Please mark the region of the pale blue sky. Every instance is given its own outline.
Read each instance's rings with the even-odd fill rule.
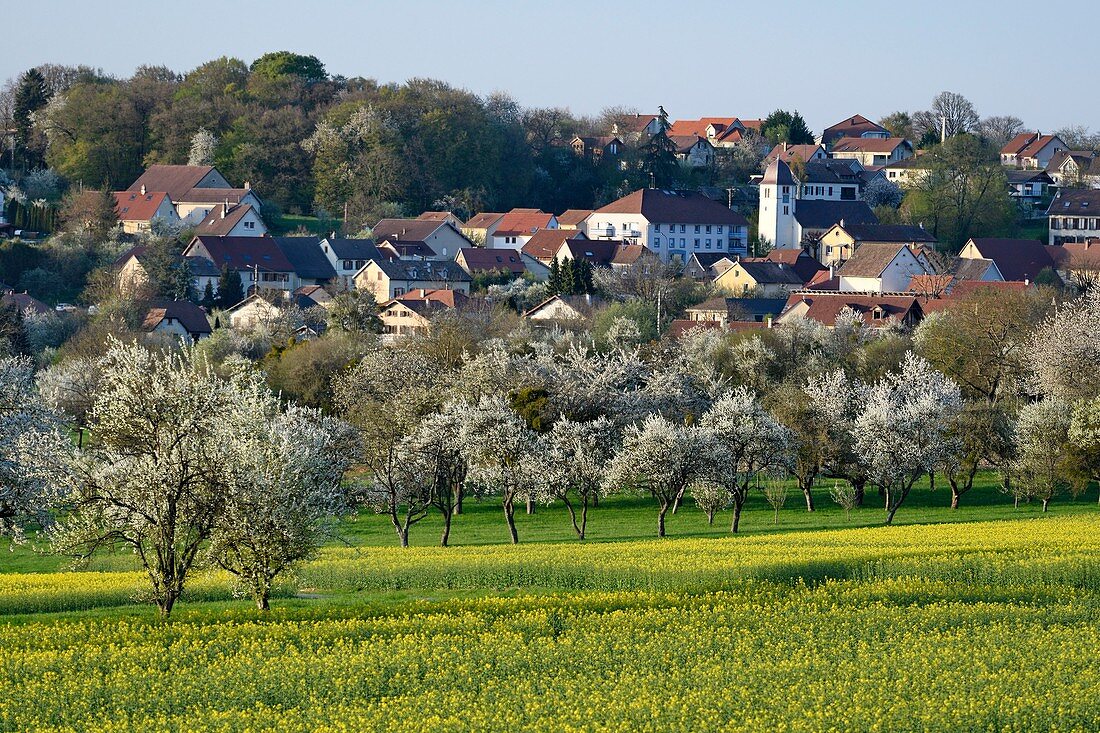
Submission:
[[[439,78],[481,94],[505,89],[524,105],[568,106],[577,114],[594,114],[609,104],[652,110],[662,103],[674,118],[709,116],[761,117],[778,107],[800,110],[815,131],[857,112],[876,119],[896,109],[924,109],[936,92],[948,89],[968,96],[982,115],[1015,114],[1029,126],[1050,129],[1074,123],[1100,128],[1100,100],[1092,61],[1100,4],[1094,0],[869,2],[711,2],[692,3],[609,0],[595,2],[502,0],[438,1],[269,0],[249,3],[202,0],[105,5],[87,0],[0,0],[0,80],[43,62],[86,63],[126,77],[139,64],[164,64],[181,73],[217,56],[232,55],[250,61],[267,51],[286,49],[319,56],[331,72],[397,82],[416,76]]]

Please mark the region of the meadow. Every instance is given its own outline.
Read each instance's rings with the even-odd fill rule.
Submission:
[[[651,540],[655,511],[645,500],[617,496],[592,511],[590,540],[574,540],[563,509],[545,507],[518,517],[521,545],[509,546],[497,504],[472,501],[455,523],[453,548],[434,547],[437,528],[429,520],[413,529],[414,548],[400,549],[385,517],[362,516],[344,526],[346,543],[333,544],[283,583],[268,615],[233,597],[226,577],[213,573],[196,576],[187,599],[166,622],[137,602],[143,582],[127,555],[101,557],[83,572],[66,571],[61,560],[21,548],[0,557],[0,730],[622,730],[1095,730],[1100,710],[1100,511],[1093,498],[1059,502],[1047,516],[1028,504],[1014,510],[1007,498],[983,484],[956,513],[943,507],[946,491],[920,491],[898,516],[901,526],[881,527],[882,510],[869,506],[846,517],[823,497],[821,510],[808,516],[795,495],[773,526],[771,510],[756,496],[743,519],[744,535],[728,537],[725,516],[710,525],[690,503],[669,522],[669,539]]]

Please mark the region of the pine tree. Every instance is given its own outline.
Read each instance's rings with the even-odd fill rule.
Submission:
[[[49,99],[45,78],[38,69],[32,68],[23,74],[14,94],[13,101],[12,116],[15,128],[16,156],[21,159],[24,170],[41,167],[43,162],[39,153],[28,149],[33,125],[32,114],[46,106]]]
[[[659,109],[658,122],[658,130],[640,150],[642,155],[643,169],[650,179],[650,186],[657,188],[670,188],[675,180],[679,167],[676,157],[676,147],[674,142],[668,137],[667,132],[671,127],[667,114],[662,105]]]
[[[562,262],[561,269],[561,293],[569,295],[573,295],[577,293],[577,283],[575,263],[573,259],[567,259]]]
[[[241,278],[239,272],[234,269],[229,269],[228,266],[223,266],[221,274],[219,278],[218,293],[218,305],[223,309],[231,307],[244,299],[243,288]]]
[[[548,292],[553,295],[560,294],[562,290],[561,267],[558,259],[555,256],[550,263],[548,283]]]
[[[577,284],[577,294],[589,294],[594,291],[593,274],[593,268],[590,262],[582,260],[575,264],[575,269]]]
[[[201,305],[208,310],[212,309],[216,305],[217,301],[214,294],[213,285],[211,281],[207,280],[201,301]]]

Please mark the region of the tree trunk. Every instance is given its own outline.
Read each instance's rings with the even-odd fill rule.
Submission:
[[[850,481],[855,490],[855,503],[857,507],[862,507],[864,503],[866,482],[861,480],[859,481]]]
[[[259,594],[255,600],[258,610],[262,612],[266,612],[270,610],[269,599],[269,592],[265,590]]]
[[[959,501],[961,494],[958,490],[956,486],[952,485],[951,490],[952,495],[950,507],[951,509],[956,510],[959,508]]]
[[[579,539],[584,540],[586,537],[586,530],[589,501],[589,498],[586,494],[582,499],[581,521],[580,530],[580,535]],[[592,499],[595,500],[595,494]]]
[[[398,527],[397,531],[400,541],[400,546],[403,548],[407,548],[409,545],[409,530],[408,526],[402,526]]]
[[[744,502],[743,498],[739,499],[735,498],[734,501],[733,515],[730,529],[731,533],[737,533],[739,530],[739,522]]]
[[[463,486],[460,481],[456,486],[454,491],[455,499],[455,503],[454,514],[459,515],[463,514]]]
[[[805,499],[807,512],[815,512],[815,507],[812,492],[813,481],[811,480],[804,482],[800,480],[799,483],[800,488],[804,495]]]
[[[1045,513],[1048,511],[1048,507],[1050,502],[1050,498],[1042,498],[1042,512]]]
[[[708,521],[708,525],[713,526],[714,522],[715,510],[712,508],[708,508],[706,512],[707,517]]]
[[[452,511],[442,511],[444,524],[441,537],[441,547],[448,547],[450,528],[451,530]]]
[[[930,483],[930,491],[934,491],[936,487],[935,480],[935,472],[929,472],[928,475]]]
[[[578,538],[583,539],[583,531],[578,525],[576,513],[575,509],[571,501],[567,497],[563,497],[563,502],[565,505],[569,514],[573,529]]]
[[[514,499],[510,497],[504,500],[503,505],[504,512],[510,536],[510,540],[512,544],[518,544],[518,536],[514,516]]]
[[[666,536],[665,527],[665,517],[670,505],[666,502],[662,502],[659,509],[658,522],[657,526],[658,528],[657,537],[662,538]]]

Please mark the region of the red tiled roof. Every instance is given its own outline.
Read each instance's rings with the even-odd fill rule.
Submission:
[[[764,258],[772,262],[780,262],[786,265],[799,276],[804,283],[808,282],[822,272],[828,273],[827,269],[813,257],[799,249],[792,248],[788,249],[772,249]]]
[[[1030,132],[1023,132],[1018,134],[1007,143],[1000,151],[1002,155],[1017,155],[1025,149],[1030,143],[1036,139],[1037,134]]]
[[[521,249],[523,253],[542,261],[550,261],[567,240],[575,239],[582,240],[586,238],[575,229],[542,229],[534,233]]]
[[[143,194],[138,191],[113,192],[115,200],[115,212],[120,221],[139,221],[146,222],[151,220],[156,214],[163,202],[170,199],[166,192],[147,192]]]
[[[858,137],[868,132],[889,133],[884,128],[861,115],[857,114],[824,130],[822,137],[823,144],[839,138],[850,137]]]
[[[1056,136],[1050,135],[1040,135],[1018,154],[1018,158],[1031,158],[1038,154],[1043,148],[1056,140]]]
[[[143,184],[146,191],[164,191],[175,201],[183,201],[186,194],[193,189],[213,170],[212,166],[157,165],[150,166],[129,188],[130,191],[140,191]]]
[[[429,303],[438,304],[450,308],[456,308],[468,302],[470,298],[460,291],[445,289],[415,289],[394,299],[395,300],[407,305],[418,303]]]
[[[146,331],[152,331],[166,319],[174,319],[180,322],[184,329],[193,337],[212,333],[205,311],[189,301],[178,301],[158,300],[153,303],[143,322],[142,328]]]
[[[473,229],[486,229],[498,222],[501,218],[505,216],[503,213],[485,212],[473,216],[463,227]]]
[[[195,229],[196,235],[228,237],[233,229],[252,209],[251,204],[231,204],[227,207],[223,203],[212,208],[203,220]]]
[[[890,318],[903,320],[911,316],[919,318],[923,312],[916,296],[893,296],[865,295],[843,292],[835,293],[794,293],[789,297],[785,312],[805,300],[809,308],[803,316],[829,326],[835,325],[836,318],[846,307],[860,314],[868,325],[874,326],[883,325]],[[881,317],[875,318],[873,314],[876,307],[881,308]]]
[[[778,144],[769,153],[765,160],[770,161],[779,159],[789,163],[796,159],[806,162],[812,159],[815,154],[822,147],[817,144],[793,145],[786,145]]]
[[[529,235],[539,230],[548,228],[554,216],[537,209],[514,209],[503,216],[495,233],[496,236],[516,236]]]
[[[568,209],[556,218],[560,226],[575,226],[584,222],[593,212],[593,210],[581,209]]]

